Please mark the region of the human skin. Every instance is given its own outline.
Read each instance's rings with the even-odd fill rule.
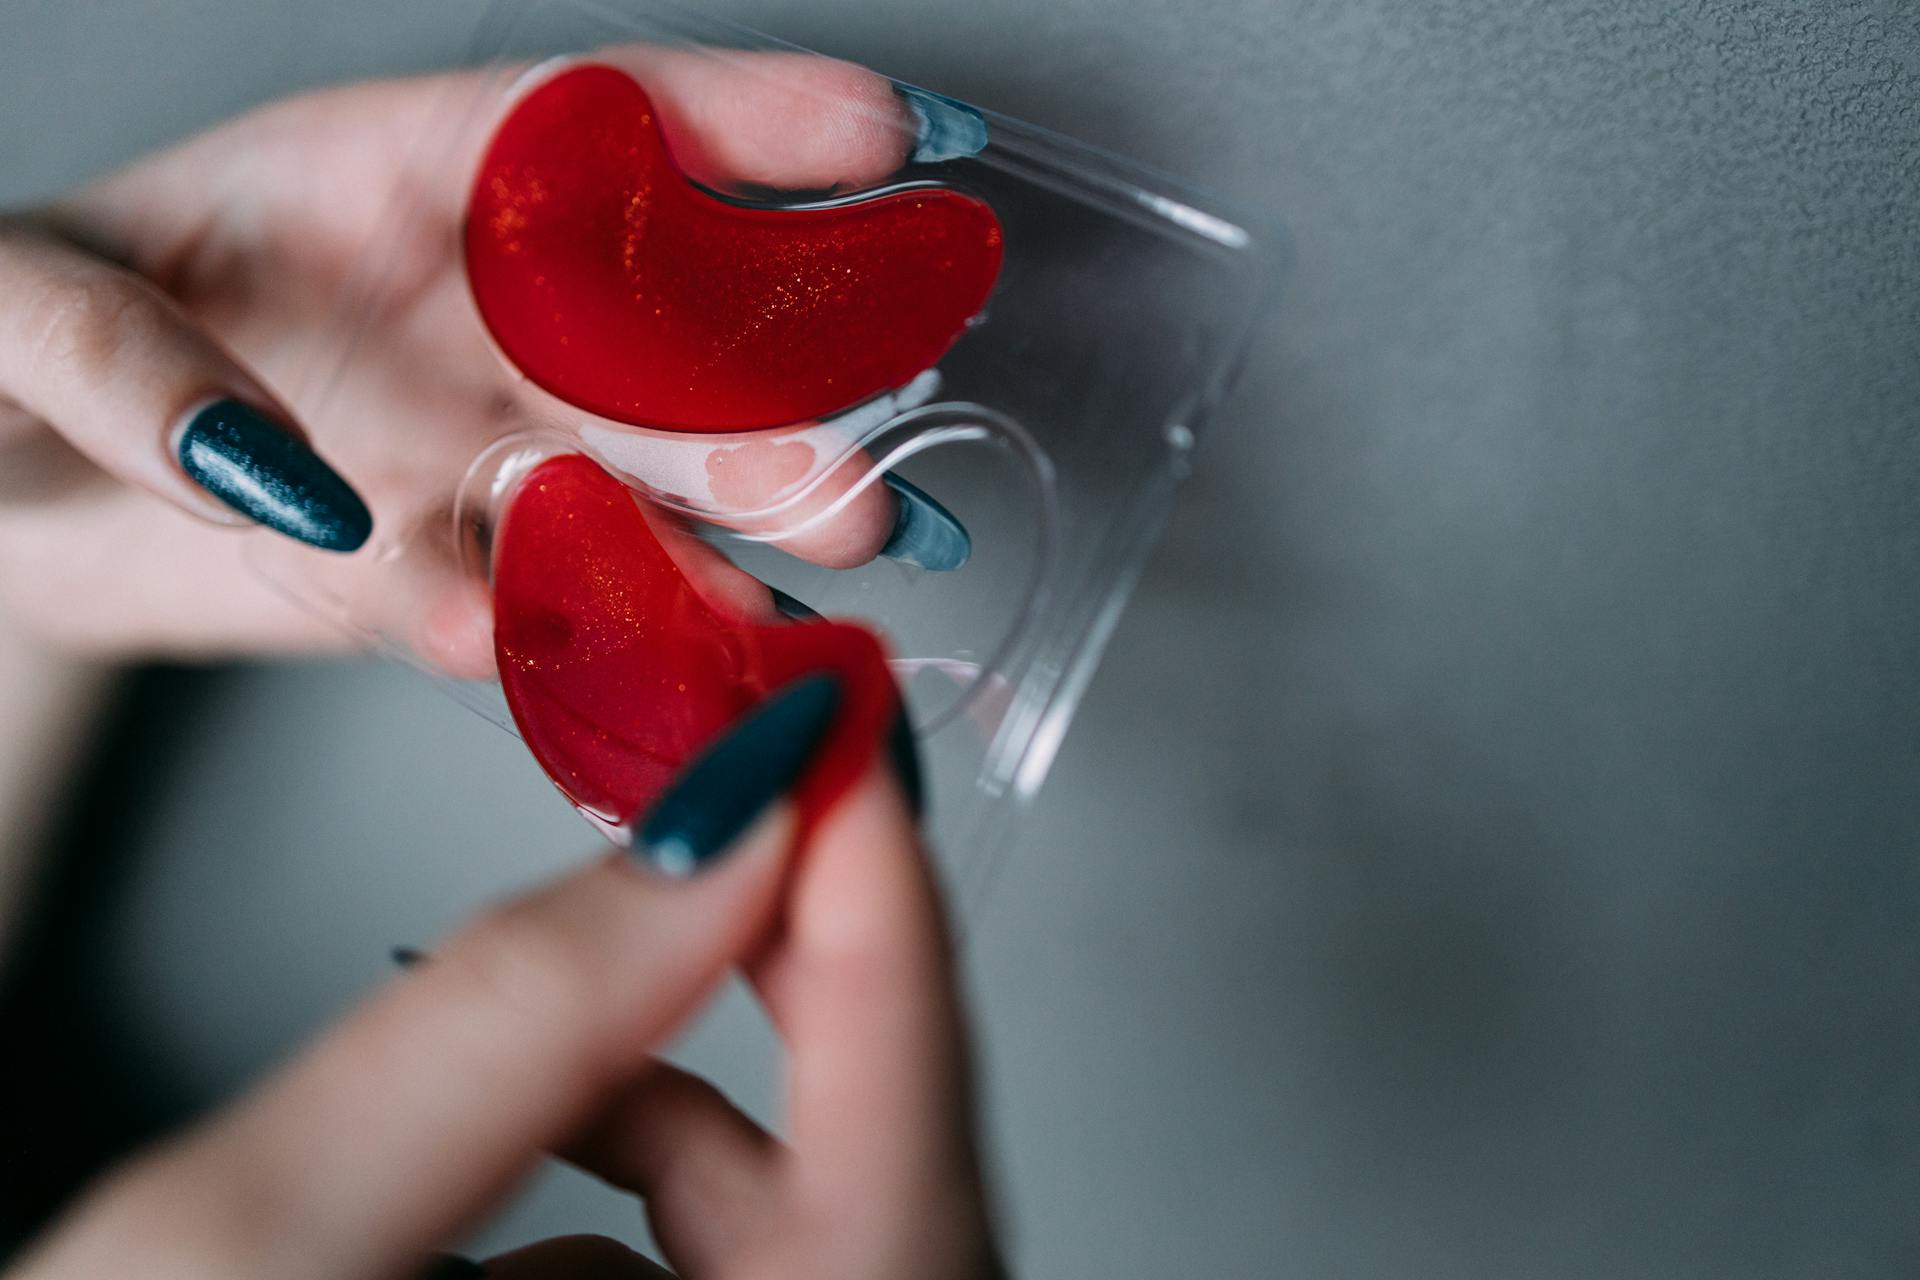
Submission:
[[[18,1266],[33,1280],[112,1274],[331,1278],[412,1276],[551,1150],[642,1196],[668,1264],[687,1277],[976,1277],[996,1271],[971,1133],[964,1034],[938,898],[895,779],[882,766],[837,804],[795,859],[792,807],[776,802],[709,872],[677,882],[616,854],[497,910],[461,932],[228,1111],[111,1172]],[[246,562],[244,523],[189,479],[172,444],[184,415],[216,396],[246,401],[339,471],[375,510],[406,505],[482,441],[514,379],[485,345],[429,322],[373,336],[334,403],[382,406],[374,421],[281,392],[326,334],[341,289],[410,173],[408,141],[454,78],[432,77],[334,89],[265,107],[40,208],[0,218],[0,692],[34,693],[21,742],[74,744],[100,691],[97,661],[322,651],[352,642],[263,583]],[[838,62],[767,54],[745,82],[689,56],[630,47],[601,55],[647,78],[687,170],[708,185],[813,190],[877,183],[901,164],[913,136],[886,81]],[[788,1048],[783,1137],[770,1136],[703,1083],[654,1060],[652,1053],[731,967],[747,972]],[[406,602],[397,637],[451,673],[491,671],[488,602],[449,566]],[[885,546],[897,518],[888,490],[873,485],[786,549],[832,567],[861,563]],[[661,1276],[660,1266],[606,1240],[549,1240],[489,1264],[498,1276]],[[463,306],[462,285],[424,245],[396,246],[430,308]],[[0,816],[18,838],[37,797],[0,792]],[[393,423],[426,424],[413,446]]]

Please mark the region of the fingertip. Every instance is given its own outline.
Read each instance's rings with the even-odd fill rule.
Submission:
[[[821,520],[803,525],[799,530],[776,541],[775,545],[795,556],[831,569],[851,569],[867,563],[882,553],[896,530],[899,515],[894,501],[884,485],[873,482],[850,493],[839,508]]]
[[[419,618],[411,646],[418,656],[441,673],[458,680],[481,680],[496,674],[492,637],[492,615],[490,599],[480,584],[463,582],[442,591]]]
[[[861,450],[836,459],[833,452],[846,449],[823,426],[712,448],[704,469],[713,499],[725,509],[746,514],[726,519],[732,527],[764,537],[780,550],[828,568],[847,569],[867,563],[882,551],[898,527],[897,503],[884,484],[872,479],[873,460]],[[815,471],[826,471],[808,484]]]
[[[920,133],[921,120],[885,77],[852,63],[816,57],[798,71],[792,93],[797,115],[793,121],[792,145],[808,149],[812,162],[822,175],[840,170],[835,187],[863,187],[885,179],[905,163]]]
[[[725,189],[747,186],[789,190],[849,189],[875,185],[901,167],[920,136],[920,119],[887,79],[856,64],[812,54],[782,51],[702,53],[627,45],[601,52],[600,60],[629,72],[655,97],[667,141],[677,163],[696,181]]]

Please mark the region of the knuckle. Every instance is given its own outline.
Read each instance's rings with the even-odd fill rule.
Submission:
[[[169,319],[166,306],[152,290],[133,278],[108,271],[61,279],[45,287],[38,296],[30,300],[23,316],[31,352],[30,363],[38,372],[58,374],[103,370],[114,365],[131,342],[165,325]]]

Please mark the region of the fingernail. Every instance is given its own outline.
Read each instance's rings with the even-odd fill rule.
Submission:
[[[439,1254],[419,1273],[419,1280],[474,1280],[487,1274],[486,1268],[479,1263],[461,1256],[450,1254]]]
[[[833,723],[840,701],[840,683],[832,674],[818,674],[787,684],[734,726],[691,764],[664,794],[638,834],[633,854],[664,874],[687,877],[719,857],[768,805],[787,791],[805,769]]]
[[[234,399],[213,402],[194,413],[182,430],[177,447],[180,465],[190,479],[228,506],[259,523],[308,544],[330,551],[351,552],[365,543],[372,529],[372,516],[355,490],[317,455],[272,418]]]
[[[964,526],[947,510],[918,487],[889,472],[882,479],[896,495],[897,516],[893,532],[880,554],[900,562],[937,572],[957,569],[966,563],[971,553],[970,538]]]
[[[820,613],[796,598],[776,587],[769,585],[768,589],[776,612],[792,621],[816,621],[824,617]]]
[[[903,708],[896,716],[888,738],[888,756],[904,796],[914,817],[919,819],[924,813],[924,782],[919,760],[916,737]]]
[[[390,952],[390,958],[397,967],[404,969],[410,969],[427,959],[427,953],[418,949],[406,946],[394,946]]]
[[[986,121],[976,109],[960,101],[913,86],[896,85],[896,90],[917,121],[918,130],[911,160],[917,163],[933,163],[977,154],[988,145],[988,131]]]

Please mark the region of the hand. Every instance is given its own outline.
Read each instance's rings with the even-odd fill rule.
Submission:
[[[372,522],[417,524],[451,544],[448,496],[473,455],[513,421],[525,387],[485,344],[449,241],[463,211],[466,178],[490,128],[483,119],[451,166],[412,144],[449,93],[479,91],[473,72],[337,88],[270,106],[134,165],[49,207],[0,221],[0,610],[66,647],[98,652],[208,653],[337,647],[345,638],[267,586],[244,564],[245,541],[223,526],[254,521],[335,552],[360,546]],[[735,55],[726,60],[634,45],[594,55],[631,71],[652,93],[676,157],[694,178],[713,187],[806,190],[871,186],[898,168],[915,139],[939,135],[934,99],[900,100],[886,80],[846,64],[793,54]],[[485,596],[456,570],[450,548],[423,580],[383,594],[376,616],[361,619],[457,675],[484,675],[492,668]],[[785,549],[836,568],[866,561],[908,527],[916,496],[873,485]],[[336,355],[338,308],[352,273],[387,253],[408,304],[382,312],[323,402],[299,379]],[[743,509],[781,484],[770,455],[734,449],[729,473]],[[393,224],[391,196],[415,187],[430,213],[409,232]],[[376,528],[374,538],[422,540],[416,528]],[[824,508],[845,490],[829,483],[810,499]]]
[[[980,1280],[997,1274],[972,1137],[964,1032],[937,894],[896,783],[883,764],[834,809],[796,857],[792,809],[766,790],[784,789],[832,708],[806,705],[805,681],[773,697],[667,795],[643,832],[643,850],[678,840],[702,870],[675,881],[616,853],[467,927],[240,1103],[110,1177],[24,1259],[13,1280],[87,1280],[118,1275],[201,1280],[402,1280],[505,1197],[549,1149],[644,1199],[653,1231],[676,1274],[720,1280]],[[743,963],[787,1047],[784,1141],[772,1137],[704,1082],[649,1057],[734,963]],[[661,1277],[657,1265],[607,1240],[572,1238],[541,1242],[485,1264],[495,1279]]]

